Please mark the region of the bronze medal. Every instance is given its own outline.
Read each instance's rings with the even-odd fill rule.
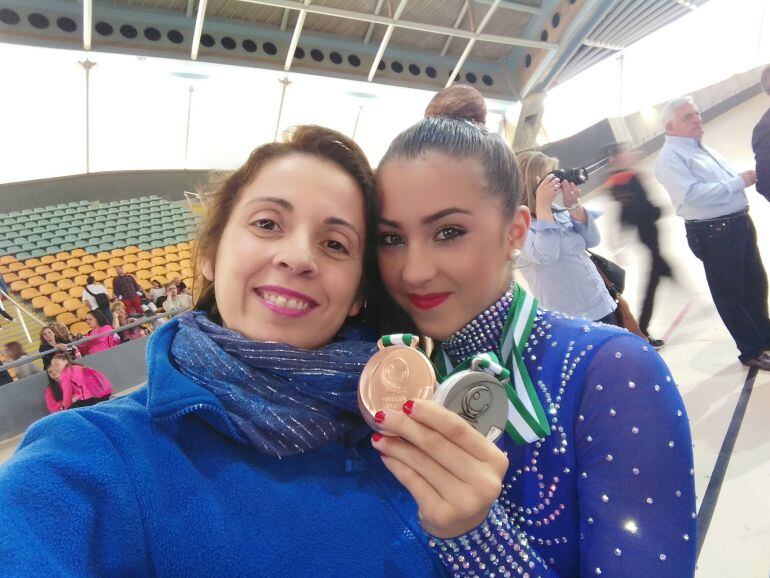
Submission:
[[[426,356],[416,349],[417,339],[415,338],[411,346],[401,345],[383,346],[382,341],[378,343],[380,350],[367,362],[359,381],[358,395],[359,407],[363,417],[370,427],[379,431],[379,425],[374,420],[375,413],[382,410],[400,410],[407,400],[424,399],[432,399],[436,385],[436,377],[432,364]]]

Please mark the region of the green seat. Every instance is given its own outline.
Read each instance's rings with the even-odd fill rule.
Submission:
[[[49,253],[45,250],[41,249],[37,249],[31,252],[31,257],[34,258],[39,258],[44,256],[48,254]]]
[[[49,246],[46,252],[46,254],[55,254],[62,251],[61,247],[57,245],[53,245]]]
[[[60,246],[60,251],[70,251],[78,247],[75,243],[65,243]]]
[[[21,249],[25,251],[31,251],[37,248],[35,244],[35,243],[28,242],[26,243],[21,244]]]
[[[23,261],[32,258],[32,253],[30,252],[20,252],[15,255],[17,259],[18,260]]]

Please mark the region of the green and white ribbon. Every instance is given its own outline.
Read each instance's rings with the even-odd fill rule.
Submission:
[[[511,378],[509,382],[503,382],[509,399],[506,431],[517,444],[524,445],[550,435],[550,431],[544,410],[524,364],[522,354],[532,329],[537,308],[537,301],[516,283],[513,294],[513,300],[504,324],[501,343],[502,369],[508,371]],[[441,381],[455,373],[471,367],[475,360],[486,356],[486,361],[478,361],[477,366],[483,370],[489,369],[496,370],[492,364],[499,364],[495,354],[486,354],[467,360],[455,368],[441,347],[436,352],[436,364]]]
[[[419,338],[412,334],[407,333],[403,334],[392,334],[383,336],[380,341],[383,347],[387,347],[395,345],[404,345],[408,347],[412,347],[417,345],[419,341]]]

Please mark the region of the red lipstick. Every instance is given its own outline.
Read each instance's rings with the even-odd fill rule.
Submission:
[[[444,303],[452,293],[434,293],[432,294],[408,294],[408,298],[413,305],[420,309],[432,309]]]

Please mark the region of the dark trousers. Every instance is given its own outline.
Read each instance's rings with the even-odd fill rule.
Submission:
[[[651,267],[643,301],[641,312],[639,318],[639,325],[642,332],[646,335],[648,334],[648,327],[652,316],[654,304],[655,295],[659,282],[662,277],[671,277],[672,273],[670,267],[661,254],[659,246],[657,225],[653,219],[647,221],[632,223],[637,229],[640,241],[648,248],[651,258]]]
[[[13,317],[4,310],[2,309],[0,309],[0,315],[1,315],[10,321],[13,321]]]
[[[606,316],[596,321],[606,324],[617,326],[621,326],[617,314],[617,310],[614,310]]]
[[[748,214],[743,214],[705,221],[686,222],[687,240],[692,251],[703,263],[710,291],[718,312],[740,351],[739,360],[746,361],[755,358],[770,346],[770,320],[768,316],[768,283],[757,245],[756,233],[753,223]]]

